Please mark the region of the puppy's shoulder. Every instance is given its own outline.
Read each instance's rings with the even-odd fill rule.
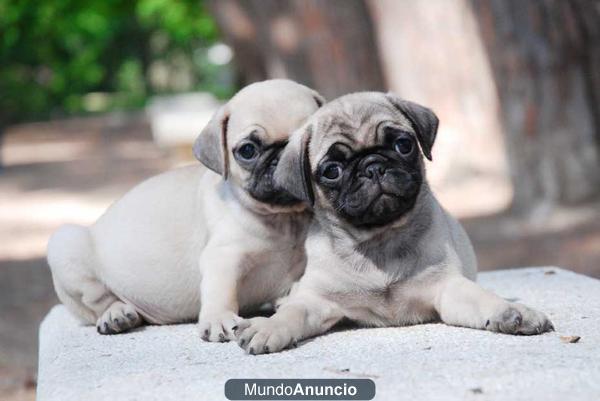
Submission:
[[[429,230],[423,237],[420,243],[421,253],[427,261],[427,263],[437,264],[445,266],[452,265],[458,267],[461,272],[468,277],[474,277],[476,270],[476,260],[473,248],[469,238],[459,221],[446,211],[438,201],[432,198],[433,205]]]

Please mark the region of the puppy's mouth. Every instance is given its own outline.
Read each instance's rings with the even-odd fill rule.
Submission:
[[[370,228],[385,226],[395,221],[400,218],[413,208],[415,203],[415,199],[404,199],[392,194],[382,192],[376,196],[365,206],[361,206],[349,204],[340,209],[340,214],[355,227]]]
[[[282,189],[278,189],[268,183],[262,182],[260,184],[249,189],[248,192],[254,200],[272,205],[283,206],[294,206],[300,204],[301,201]]]
[[[420,175],[397,171],[396,175],[392,170],[389,177],[383,177],[379,180],[369,180],[357,178],[347,193],[341,195],[342,202],[338,202],[336,209],[343,218],[356,227],[367,228],[381,227],[392,223],[402,217],[414,207],[421,184]]]

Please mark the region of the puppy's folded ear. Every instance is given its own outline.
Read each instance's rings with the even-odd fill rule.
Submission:
[[[312,95],[316,103],[319,108],[326,102],[323,96],[322,96],[317,92],[313,90],[312,91]]]
[[[223,105],[215,113],[207,125],[197,138],[193,146],[193,152],[195,157],[206,167],[221,175],[226,179],[228,174],[227,132],[227,128],[229,117],[228,105]]]
[[[299,199],[307,203],[312,207],[314,204],[314,194],[312,185],[310,164],[309,159],[309,146],[312,135],[312,125],[308,124],[294,133],[282,153],[274,174],[274,178],[277,185]]]
[[[397,109],[410,121],[415,132],[422,151],[427,159],[432,160],[431,151],[436,137],[439,121],[437,117],[431,109],[425,107],[412,102],[400,99],[396,94],[389,93],[385,96],[392,104]]]
[[[297,198],[307,203],[312,207],[314,204],[314,194],[312,185],[310,164],[309,159],[309,146],[312,135],[313,128],[311,124],[307,123],[293,134],[282,153],[274,174],[274,180],[277,185]],[[319,109],[326,101],[318,92],[309,88],[313,98]]]

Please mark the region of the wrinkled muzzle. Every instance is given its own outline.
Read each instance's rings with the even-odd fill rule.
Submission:
[[[340,194],[335,205],[336,209],[343,217],[356,226],[380,226],[390,223],[403,215],[414,206],[422,181],[420,172],[409,166],[403,166],[395,160],[391,160],[380,154],[371,154],[361,159],[347,175]]]
[[[274,205],[285,206],[292,205],[302,202],[275,183],[274,175],[283,147],[278,147],[267,152],[262,156],[260,161],[252,173],[252,178],[249,186],[247,189],[248,193],[255,199],[261,202]]]

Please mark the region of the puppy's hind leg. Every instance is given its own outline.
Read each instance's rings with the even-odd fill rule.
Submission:
[[[117,334],[139,326],[142,324],[142,319],[132,305],[131,305],[118,300],[111,304],[109,308],[100,316],[96,323],[97,329],[100,334]]]
[[[142,319],[132,306],[121,301],[99,280],[95,272],[96,256],[89,230],[85,227],[74,225],[63,225],[51,237],[48,244],[48,263],[51,269],[54,284],[58,297],[65,306],[76,316],[87,323],[96,324],[98,331],[102,334],[114,334],[138,326],[142,323]]]

